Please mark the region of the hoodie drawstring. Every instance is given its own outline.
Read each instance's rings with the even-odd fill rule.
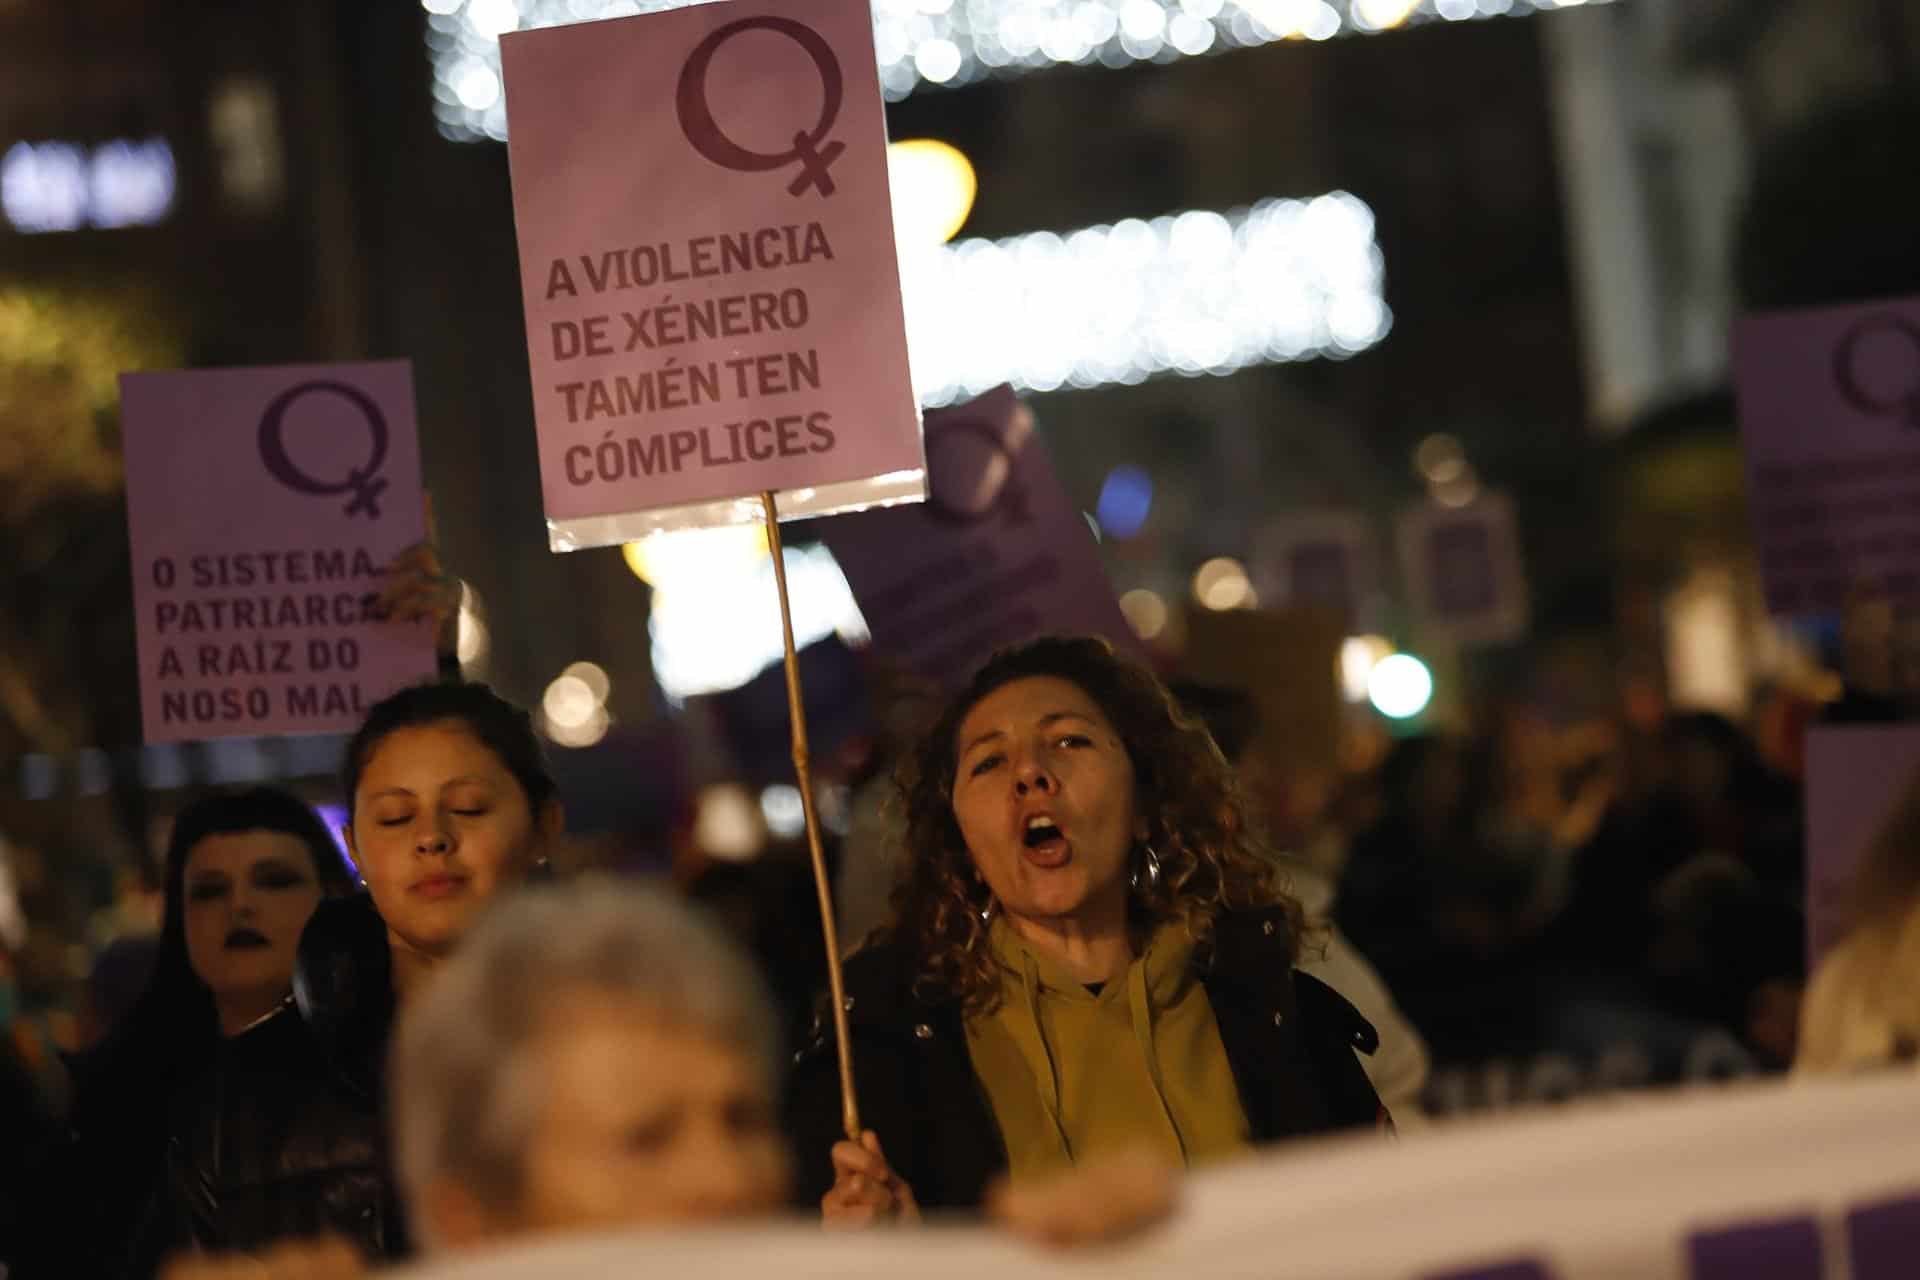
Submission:
[[[1151,1006],[1149,998],[1147,975],[1149,951],[1130,966],[1127,978],[1130,1019],[1136,1039],[1145,1062],[1155,1099],[1178,1145],[1183,1166],[1189,1163],[1186,1140],[1168,1104],[1160,1063],[1154,1047]]]
[[[1025,1010],[1032,1024],[1047,1069],[1039,1078],[1043,1105],[1069,1162],[1074,1160],[1072,1145],[1063,1122],[1060,1095],[1059,1066],[1047,1037],[1039,1006],[1039,979],[1037,967],[1031,954],[1022,948],[1022,988],[1025,999]]]

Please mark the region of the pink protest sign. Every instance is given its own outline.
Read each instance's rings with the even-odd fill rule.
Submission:
[[[886,166],[884,122],[868,0],[730,0],[640,16],[509,34],[501,42],[510,124],[510,155],[544,499],[554,551],[602,545],[656,530],[759,520],[758,492],[778,490],[783,518],[920,499],[924,491],[919,417],[909,374]]]
[[[1735,328],[1734,357],[1740,420],[1754,524],[1768,607],[1775,614],[1794,616],[1838,614],[1850,593],[1861,589],[1910,600],[1920,598],[1920,299],[1748,316]]]
[[[431,624],[387,621],[374,603],[395,554],[424,538],[424,513],[410,369],[405,361],[127,374],[120,381],[144,732],[147,742],[351,731],[377,699],[436,670]]]
[[[1101,634],[1123,648],[1137,651],[1138,642],[1122,616],[1086,520],[1059,485],[1035,431],[1032,415],[1005,385],[973,401],[926,416],[929,499],[923,505],[856,514],[822,523],[820,534],[842,567],[871,632],[876,652],[940,684],[958,684],[996,648],[1047,633]]]
[[[1483,493],[1467,505],[1452,508],[1430,501],[1402,512],[1396,531],[1402,570],[1417,618],[1428,633],[1465,645],[1491,645],[1517,642],[1528,626],[1530,611],[1519,546],[1518,526],[1511,502],[1504,495]]]
[[[1814,726],[1806,740],[1806,853],[1809,962],[1816,963],[1846,933],[1848,892],[1861,856],[1905,788],[1920,780],[1920,726],[1908,725]]]
[[[1358,624],[1378,590],[1378,574],[1371,523],[1359,512],[1331,509],[1290,512],[1266,524],[1258,537],[1254,565],[1258,594],[1263,604],[1286,607],[1317,607],[1335,613],[1349,626]]]

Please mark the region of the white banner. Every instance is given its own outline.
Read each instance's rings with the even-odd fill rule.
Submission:
[[[1037,1280],[1047,1277],[1294,1277],[1307,1280],[1904,1280],[1920,1270],[1920,1082],[1905,1072],[1855,1081],[1759,1085],[1609,1102],[1438,1131],[1394,1144],[1373,1138],[1304,1145],[1191,1179],[1177,1219],[1134,1245],[1076,1254],[1046,1254],[979,1227],[834,1234],[808,1222],[745,1230],[564,1241],[415,1273],[419,1280],[517,1280],[631,1276],[777,1275],[781,1277]]]

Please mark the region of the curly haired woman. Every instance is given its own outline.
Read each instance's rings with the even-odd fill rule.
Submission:
[[[1863,852],[1850,892],[1851,931],[1821,960],[1802,1003],[1795,1072],[1802,1075],[1852,1072],[1920,1061],[1920,926],[1920,770],[1910,777]]]
[[[1302,940],[1299,907],[1277,889],[1225,762],[1204,729],[1180,713],[1159,680],[1097,639],[1045,638],[995,656],[950,705],[901,772],[909,852],[893,925],[847,962],[847,991],[858,1093],[868,1130],[859,1144],[841,1140],[831,1040],[819,1032],[799,1056],[789,1102],[803,1202],[818,1202],[828,1223],[854,1224],[981,1204],[990,1182],[1005,1174],[1016,1185],[1145,1147],[1173,1166],[1193,1166],[1293,1136],[1382,1123],[1386,1118],[1354,1052],[1375,1048],[1374,1030],[1339,995],[1292,968]]]

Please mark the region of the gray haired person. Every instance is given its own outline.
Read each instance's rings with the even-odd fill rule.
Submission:
[[[761,1215],[777,1209],[788,1191],[788,1157],[777,1127],[777,1026],[757,974],[715,927],[663,892],[600,880],[524,891],[487,916],[402,1015],[393,1051],[390,1106],[400,1180],[418,1238],[434,1251],[488,1244],[516,1235]]]

